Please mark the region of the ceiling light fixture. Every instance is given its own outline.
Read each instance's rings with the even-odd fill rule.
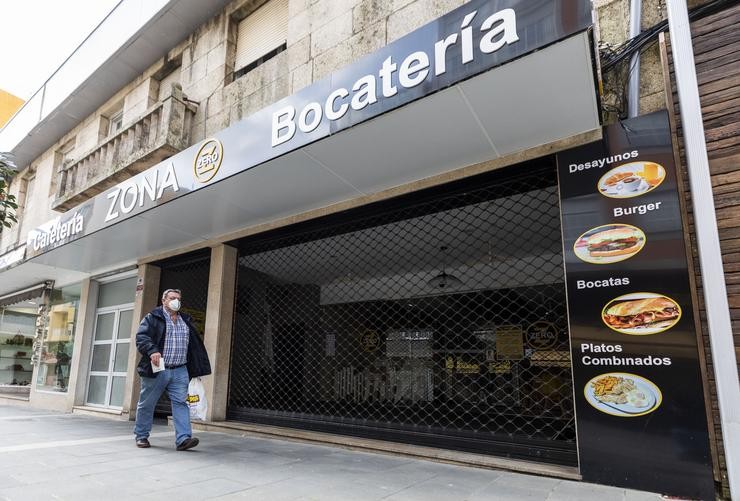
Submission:
[[[457,288],[463,285],[461,280],[455,276],[450,274],[447,274],[445,270],[445,254],[447,250],[447,246],[442,246],[440,249],[442,256],[442,272],[430,279],[427,283],[429,287],[442,291]]]

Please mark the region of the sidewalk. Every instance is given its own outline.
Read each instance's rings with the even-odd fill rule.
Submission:
[[[195,449],[184,452],[174,451],[174,433],[163,423],[155,425],[151,439],[152,449],[137,449],[134,445],[131,423],[106,419],[5,406],[0,406],[0,499],[5,500],[159,500],[220,499],[286,501],[413,500],[435,501],[459,500],[638,501],[661,500],[656,494],[507,472],[451,465],[397,456],[352,451],[336,447],[210,432],[197,433],[202,443]]]

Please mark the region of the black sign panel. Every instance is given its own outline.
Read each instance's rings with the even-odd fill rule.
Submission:
[[[591,5],[589,0],[473,0],[298,92],[267,107],[198,144],[127,180],[29,233],[27,244],[27,259],[39,255],[197,190],[221,181],[273,159],[479,74],[586,29],[591,25]]]
[[[583,480],[700,499],[715,499],[706,418],[675,168],[667,113],[661,112],[605,127],[603,140],[558,154],[558,166],[578,436],[579,458]]]

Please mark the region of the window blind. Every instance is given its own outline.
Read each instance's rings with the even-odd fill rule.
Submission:
[[[158,96],[158,100],[161,101],[165,99],[171,95],[171,85],[174,83],[180,83],[180,73],[181,75],[180,66],[163,78],[160,82],[159,92]]]
[[[239,23],[238,28],[235,65],[234,70],[238,71],[281,45],[287,41],[288,12],[288,0],[270,0]]]

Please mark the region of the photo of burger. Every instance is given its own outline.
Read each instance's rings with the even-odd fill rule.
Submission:
[[[663,295],[652,293],[634,293],[618,297],[607,303],[602,312],[602,319],[609,328],[618,332],[631,335],[647,335],[660,333],[673,327],[681,318],[681,309],[675,301]]]
[[[613,224],[601,226],[588,230],[577,239],[574,245],[574,251],[577,257],[586,262],[596,264],[606,264],[618,262],[629,258],[638,253],[644,247],[646,240],[645,234],[637,227],[624,224]]]
[[[629,198],[641,195],[653,190],[661,184],[665,178],[666,174],[665,168],[661,165],[654,162],[642,161],[622,165],[614,168],[605,173],[600,179],[598,183],[598,189],[601,194],[607,197],[614,198]]]

